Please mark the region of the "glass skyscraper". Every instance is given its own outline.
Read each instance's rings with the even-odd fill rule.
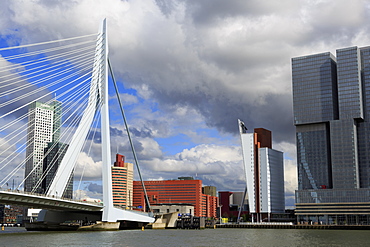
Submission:
[[[293,102],[294,110],[294,123],[296,127],[297,158],[298,170],[298,189],[296,193],[296,212],[299,221],[307,221],[342,224],[352,224],[369,223],[370,209],[370,185],[369,181],[370,171],[370,48],[349,47],[351,48],[337,49],[335,58],[330,52],[294,58],[292,60]]]

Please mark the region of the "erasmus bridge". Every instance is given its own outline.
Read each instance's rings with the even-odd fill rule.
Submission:
[[[121,222],[133,222],[150,223],[155,219],[146,213],[114,207],[113,202],[111,167],[111,139],[110,132],[108,74],[111,69],[108,57],[108,46],[106,20],[104,20],[98,33],[90,35],[14,47],[0,48],[0,196],[0,203],[26,206],[36,208],[44,209],[43,221],[56,219],[60,222],[73,219],[68,217],[66,212],[76,212],[86,218],[93,212],[99,221],[108,223]],[[103,203],[99,204],[78,200],[66,199],[63,195],[67,189],[70,178],[75,173],[81,174],[79,185],[90,168],[79,164],[78,159],[81,154],[100,157],[102,162],[102,171]],[[64,150],[59,165],[55,170],[52,178],[48,177],[51,169],[44,161],[59,143],[63,143]],[[35,120],[30,105],[35,102],[42,102],[41,105],[57,105],[61,110],[51,116],[41,114],[41,119]],[[51,121],[52,128],[41,127],[47,125],[43,122]],[[117,88],[112,75],[119,103],[121,105]],[[36,124],[40,125],[42,130],[37,134]],[[39,191],[43,184],[45,190]],[[99,139],[101,143],[94,140]]]

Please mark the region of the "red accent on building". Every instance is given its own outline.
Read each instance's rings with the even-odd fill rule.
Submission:
[[[239,213],[239,211],[238,207],[231,207],[230,198],[231,195],[235,193],[228,191],[220,191],[218,192],[219,196],[220,206],[221,213],[221,217],[225,218],[229,218],[232,217],[237,218]],[[249,211],[243,211],[242,210],[241,215],[249,214]]]
[[[255,128],[253,132],[257,134],[257,142],[259,142],[261,148],[266,147],[272,149],[272,136],[271,131],[268,130],[263,128]]]
[[[229,191],[220,191],[219,194],[219,201],[220,203],[221,217],[227,216],[224,218],[228,218],[230,214],[230,207],[229,209],[230,201],[230,195],[234,194],[233,193]],[[236,216],[237,218],[237,215],[233,215]]]
[[[116,161],[114,163],[114,167],[125,167],[125,157],[124,155],[116,154]]]
[[[271,131],[268,130],[263,128],[255,128],[254,131],[254,155],[255,159],[254,164],[255,189],[255,203],[256,213],[260,213],[260,169],[259,152],[259,148],[261,148],[266,147],[271,149],[272,147],[272,138]]]
[[[133,179],[133,164],[129,163],[125,163],[125,155],[116,154],[116,160],[112,169],[112,184],[113,202],[114,206],[119,207],[125,208],[133,206],[132,205],[133,184],[132,186]]]
[[[203,193],[202,208],[202,216],[205,217],[211,217],[216,218],[217,216],[217,208],[218,202],[217,204],[218,199],[217,197],[204,194]]]
[[[172,203],[175,204],[187,203],[194,205],[194,216],[205,217],[216,217],[217,201],[217,197],[203,194],[202,191],[202,180],[165,180],[161,181],[144,181],[150,205],[159,204],[163,203],[168,204]],[[143,189],[140,181],[133,181],[133,206],[145,210],[145,202]]]

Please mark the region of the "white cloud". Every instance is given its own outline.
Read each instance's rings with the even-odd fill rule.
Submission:
[[[101,180],[102,169],[101,164],[102,166],[102,161],[95,162],[92,157],[88,156],[85,152],[81,152],[78,158],[75,171],[74,170],[75,178],[80,178],[82,174],[83,176],[83,180],[87,180],[91,179],[96,180],[94,179],[99,179]]]
[[[134,104],[138,103],[138,101],[137,97],[131,94],[124,93],[120,93],[119,97],[120,97],[123,107]],[[118,106],[119,103],[118,103],[116,94],[109,96],[109,100]],[[111,105],[110,107],[112,107]]]
[[[181,174],[194,176],[196,174],[200,176],[203,175],[212,175],[229,174],[237,169],[242,169],[239,150],[240,149],[230,146],[205,145],[203,144],[190,149],[186,149],[172,157],[161,159],[156,158],[145,162],[146,167],[151,169],[151,170],[159,172],[160,174],[164,172],[168,174]]]
[[[101,193],[92,192],[87,190],[79,189],[80,190],[75,190],[73,193],[73,198],[80,200],[83,200],[95,202],[99,202],[99,200],[102,201],[102,197],[103,197]]]
[[[284,163],[284,167],[285,185],[285,191],[286,195],[290,195],[294,194],[295,190],[299,189],[298,188],[297,171],[296,163],[291,160],[289,160],[285,159]]]

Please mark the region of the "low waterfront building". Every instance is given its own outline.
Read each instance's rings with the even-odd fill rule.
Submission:
[[[12,205],[7,205],[3,206],[3,216],[2,223],[7,224],[22,224],[23,216],[23,208],[22,206]]]
[[[152,209],[154,215],[161,215],[171,213],[175,213],[175,212],[180,215],[192,215],[192,214],[194,211],[194,207],[192,204],[182,203],[176,204],[172,203],[166,204],[168,203],[164,203],[162,204],[157,204],[151,205],[151,209]]]

